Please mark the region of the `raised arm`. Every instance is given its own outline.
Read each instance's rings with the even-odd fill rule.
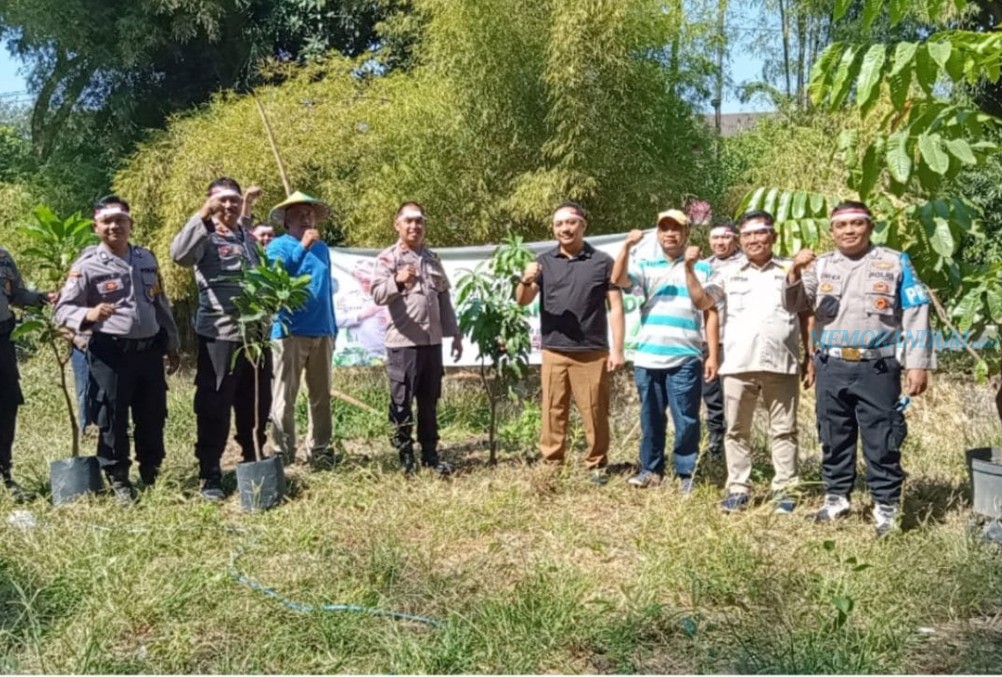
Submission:
[[[629,256],[633,246],[642,241],[644,234],[642,230],[634,229],[629,232],[614,262],[611,278],[614,285],[623,288],[629,288],[631,285],[629,278]]]
[[[686,249],[684,261],[686,277],[686,284],[690,299],[694,307],[700,310],[707,310],[712,307],[715,303],[714,299],[705,291],[695,272],[695,266],[701,257],[701,252],[699,246],[691,246]]]

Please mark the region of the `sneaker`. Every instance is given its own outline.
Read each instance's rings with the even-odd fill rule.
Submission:
[[[850,510],[850,502],[846,497],[829,494],[825,496],[825,502],[821,509],[809,515],[808,519],[815,522],[823,523],[830,522],[847,517]]]
[[[136,497],[135,490],[128,478],[111,478],[109,481],[110,487],[116,500],[120,505],[127,506],[133,505],[136,501]]]
[[[680,485],[679,483],[680,493],[684,496],[688,496],[693,492],[694,488],[694,478],[691,476],[680,476]]]
[[[23,503],[31,501],[35,498],[35,494],[26,490],[10,477],[6,475],[3,479],[3,484],[6,489],[15,503]]]
[[[609,480],[609,478],[604,468],[597,468],[599,469],[594,469],[589,472],[589,481],[596,486],[603,486],[607,484]]]
[[[772,499],[775,503],[774,514],[787,515],[792,514],[796,506],[796,501],[794,497],[786,493],[778,493],[773,495]]]
[[[747,506],[750,500],[748,494],[737,492],[730,492],[721,502],[721,509],[727,513],[735,513],[743,511]]]
[[[639,488],[656,487],[661,485],[663,480],[662,476],[650,471],[644,470],[629,478],[626,482],[630,485]]]
[[[225,493],[219,479],[205,479],[199,492],[203,499],[210,502],[222,502],[225,498]]]
[[[875,523],[875,528],[877,539],[882,538],[899,529],[899,524],[898,519],[899,513],[899,509],[897,505],[876,503],[873,509],[873,515]]]

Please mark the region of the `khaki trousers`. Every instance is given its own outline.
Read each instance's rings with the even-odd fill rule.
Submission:
[[[749,372],[722,376],[727,430],[725,438],[725,452],[728,472],[727,492],[748,493],[750,489],[750,477],[752,468],[751,447],[751,434],[756,403],[760,395],[769,416],[769,430],[774,471],[771,490],[780,491],[797,484],[798,431],[797,426],[797,408],[799,397],[799,376],[795,374],[782,374],[770,372]]]
[[[309,403],[309,426],[306,439],[306,448],[311,453],[325,451],[332,443],[332,433],[331,387],[332,383],[331,369],[334,340],[331,336],[292,336],[273,341],[273,355],[274,371],[272,388],[273,400],[271,414],[273,447],[287,463],[296,459],[295,406],[302,375],[305,369]]]
[[[586,466],[589,470],[606,466],[609,446],[609,425],[608,421],[610,390],[610,378],[607,368],[608,351],[600,350],[576,352],[561,352],[543,349],[541,377],[542,385],[542,421],[540,447],[544,462],[558,464],[564,461],[566,449],[566,435],[572,395],[582,418],[588,443]]]

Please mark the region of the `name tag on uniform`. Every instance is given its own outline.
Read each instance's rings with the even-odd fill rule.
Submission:
[[[97,290],[99,294],[106,295],[122,290],[124,286],[122,279],[120,278],[114,278],[103,281],[97,284]]]

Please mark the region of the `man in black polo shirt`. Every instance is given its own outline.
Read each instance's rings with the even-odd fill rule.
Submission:
[[[609,427],[608,423],[610,380],[609,373],[623,366],[625,362],[623,351],[624,325],[621,291],[611,281],[613,258],[595,249],[583,240],[588,218],[583,207],[567,201],[555,210],[551,226],[558,246],[540,255],[527,267],[516,289],[516,301],[522,305],[529,305],[540,291],[540,318],[542,337],[542,426],[540,444],[544,462],[557,465],[564,461],[570,398],[572,394],[584,423],[588,442],[587,468],[594,483],[603,484],[608,480],[604,471],[609,445]],[[608,337],[610,315],[613,341],[611,354]]]

